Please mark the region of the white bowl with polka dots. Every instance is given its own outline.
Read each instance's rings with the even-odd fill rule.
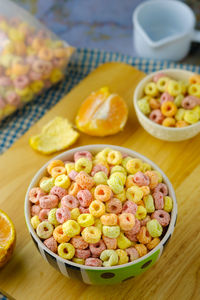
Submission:
[[[138,100],[142,98],[144,95],[143,91],[146,84],[152,81],[153,76],[160,73],[164,73],[168,76],[178,80],[188,81],[189,77],[191,77],[195,73],[181,69],[164,69],[150,74],[140,81],[135,90],[133,98],[134,107],[136,112],[137,117],[139,121],[142,126],[148,133],[157,138],[162,140],[169,141],[181,141],[189,139],[197,135],[200,131],[200,121],[194,124],[181,128],[166,127],[158,124],[152,121],[144,114],[140,111],[138,104]]]
[[[153,162],[146,157],[130,149],[112,145],[97,144],[99,145],[89,145],[71,149],[56,156],[52,160],[57,159],[65,161],[71,161],[77,151],[89,151],[94,155],[105,148],[109,148],[120,151],[130,156],[141,159],[142,161],[151,165],[153,169],[161,173],[164,182],[167,186],[169,191],[169,195],[172,199],[173,203],[173,208],[171,214],[171,219],[168,227],[159,244],[153,249],[145,255],[134,261],[122,265],[118,265],[110,267],[92,267],[78,264],[70,260],[66,260],[49,250],[43,243],[37,235],[30,222],[31,217],[30,210],[29,192],[31,188],[37,186],[41,178],[47,175],[46,169],[49,163],[48,162],[40,168],[33,178],[28,188],[25,199],[25,205],[24,207],[26,224],[31,237],[40,254],[46,261],[49,264],[62,274],[68,278],[77,279],[87,284],[99,285],[112,284],[116,284],[137,276],[143,273],[154,265],[158,261],[161,256],[173,233],[176,224],[177,216],[177,207],[176,196],[172,185],[167,177],[161,169]]]

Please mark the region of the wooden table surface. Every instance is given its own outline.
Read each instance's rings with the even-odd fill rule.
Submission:
[[[78,85],[51,110],[22,137],[7,151],[0,158],[0,208],[7,212],[14,222],[17,233],[17,245],[12,259],[0,272],[0,287],[18,300],[75,299],[140,299],[177,300],[200,299],[200,234],[200,142],[200,135],[188,141],[176,143],[165,142],[154,138],[144,131],[137,121],[132,102],[134,88],[144,75],[132,67],[121,63],[108,63],[99,67]],[[157,163],[167,175],[171,181],[176,192],[178,204],[178,218],[175,231],[160,260],[143,275],[115,286],[88,286],[76,280],[69,280],[51,267],[38,253],[30,237],[25,224],[23,209],[26,190],[31,179],[37,170],[53,156],[44,156],[33,151],[28,144],[28,138],[39,131],[42,125],[57,115],[66,117],[73,122],[80,103],[91,91],[107,84],[113,92],[118,92],[127,102],[129,106],[129,118],[124,131],[114,136],[103,138],[95,138],[81,134],[75,146],[90,144],[104,143],[124,146],[141,153]]]

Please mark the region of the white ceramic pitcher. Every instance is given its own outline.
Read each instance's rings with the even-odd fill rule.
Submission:
[[[150,0],[139,5],[135,10],[133,14],[134,37],[133,39],[134,47],[138,55],[142,57],[157,59],[165,59],[177,61],[185,57],[188,53],[190,49],[190,45],[192,41],[200,42],[200,31],[194,30],[196,21],[194,13],[187,5],[182,2],[174,0]]]

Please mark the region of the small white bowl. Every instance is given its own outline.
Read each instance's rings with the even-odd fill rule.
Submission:
[[[149,133],[153,136],[159,139],[167,141],[181,141],[189,139],[197,135],[200,131],[200,121],[194,124],[182,128],[178,128],[166,127],[158,124],[152,121],[145,115],[141,111],[138,106],[137,101],[143,97],[144,95],[143,91],[146,84],[152,80],[153,76],[161,72],[175,79],[180,80],[188,81],[190,76],[194,75],[194,73],[185,70],[177,69],[165,69],[150,74],[140,81],[135,90],[133,98],[134,107],[139,121],[143,128]]]

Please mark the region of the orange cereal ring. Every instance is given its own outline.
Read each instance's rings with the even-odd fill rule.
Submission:
[[[47,169],[48,172],[51,176],[51,172],[53,168],[59,166],[63,166],[64,168],[64,162],[60,160],[54,160],[52,161],[48,164]]]
[[[152,110],[157,109],[159,109],[161,105],[159,101],[160,100],[154,99],[156,98],[152,98],[149,100],[149,104]]]
[[[65,58],[67,56],[67,52],[65,48],[57,48],[53,50],[53,53],[56,58]]]
[[[95,184],[95,183],[94,179],[85,172],[84,171],[80,171],[82,172],[79,172],[75,179],[77,184],[83,189],[87,189],[90,190]]]
[[[112,195],[112,191],[110,187],[106,185],[99,184],[95,189],[94,195],[95,199],[100,200],[100,201],[105,202],[109,200],[110,200],[110,199]]]
[[[150,178],[150,183],[149,185],[150,189],[154,189],[158,184],[159,178],[158,179],[158,174],[156,172],[152,171],[146,171],[145,174],[146,175]]]
[[[60,175],[66,174],[67,172],[65,168],[66,167],[58,166],[53,168],[52,167],[51,174],[53,178],[55,178]]]
[[[189,125],[186,121],[182,120],[180,120],[176,122],[175,126],[178,128],[180,128],[185,127]]]
[[[157,237],[155,238],[153,238],[147,245],[148,250],[152,250],[154,248],[160,243],[160,239]]]
[[[177,106],[171,101],[167,101],[163,103],[162,103],[161,107],[161,111],[163,115],[167,117],[171,117],[175,115],[177,111]]]
[[[16,63],[12,65],[11,72],[13,75],[17,77],[17,76],[26,75],[28,72],[30,68],[30,66],[25,64],[20,63]]]
[[[16,54],[20,56],[24,56],[26,53],[26,47],[24,43],[25,42],[20,41],[16,41],[14,45],[14,49]]]
[[[41,46],[43,46],[44,43],[42,39],[38,38],[34,38],[31,45],[32,48],[37,51],[40,50]]]
[[[136,243],[135,248],[139,254],[140,258],[141,257],[147,254],[147,249],[145,245],[143,244],[137,244]]]
[[[141,206],[145,207],[145,205],[143,201],[144,200],[139,200],[141,201],[137,202],[137,206]]]
[[[135,225],[135,218],[133,214],[131,213],[125,213],[125,212],[119,215],[119,225],[122,230],[127,231],[132,230]]]
[[[73,182],[69,188],[68,190],[68,194],[74,196],[78,195],[77,194],[81,189],[79,185],[75,182]]]
[[[143,197],[149,195],[150,193],[150,188],[147,186],[143,186],[139,188],[141,189],[143,193]],[[140,203],[140,205],[141,205],[141,204]]]
[[[53,236],[55,240],[59,243],[64,243],[69,241],[70,239],[70,237],[69,237],[63,232],[62,225],[60,225],[56,227],[53,232]]]
[[[45,48],[43,48],[45,47],[41,48],[38,54],[38,55],[40,59],[49,61],[52,60],[53,56],[53,53],[51,49]]]
[[[109,213],[111,214],[106,214],[101,216],[100,219],[102,224],[108,226],[112,226],[117,225],[118,219],[117,215],[115,214]]]
[[[163,126],[168,127],[175,127],[176,121],[175,119],[171,117],[168,117],[164,119],[162,123]]]
[[[200,75],[196,74],[192,76],[189,78],[190,85],[191,84],[196,84],[196,83],[200,84]]]
[[[143,244],[147,244],[151,242],[151,237],[145,226],[142,226],[138,234],[137,233],[137,238],[140,243]]]

